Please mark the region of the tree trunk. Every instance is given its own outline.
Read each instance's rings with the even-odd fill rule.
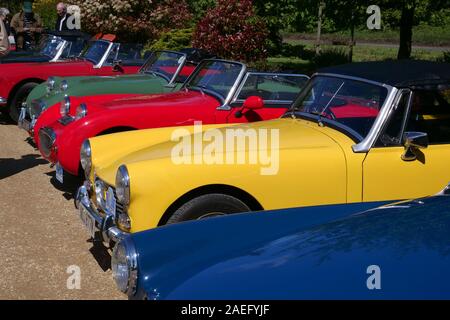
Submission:
[[[401,18],[400,23],[400,44],[398,54],[398,59],[410,59],[411,55],[412,45],[412,30],[414,19],[415,5],[409,6],[404,3],[402,10]]]
[[[322,19],[322,15],[325,5],[324,1],[322,1],[319,3],[318,14],[318,21],[317,30],[316,49],[316,54],[320,54],[321,37]]]
[[[349,54],[348,56],[349,62],[352,62],[353,56],[353,49],[355,42],[354,38],[355,26],[355,14],[354,9],[352,9],[351,20],[351,26],[350,28],[351,34],[349,48]]]

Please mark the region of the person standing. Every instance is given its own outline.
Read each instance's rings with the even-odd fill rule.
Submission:
[[[37,45],[40,35],[43,30],[42,23],[39,15],[34,13],[32,7],[32,0],[24,0],[23,9],[12,18],[11,23],[11,27],[14,31],[16,35],[17,49],[20,50],[26,50],[30,47]]]
[[[9,34],[9,33],[5,23],[6,18],[9,13],[9,10],[5,8],[0,8],[0,57],[5,55],[8,54],[10,47],[9,38],[8,40]]]
[[[57,10],[57,20],[55,26],[55,30],[58,31],[65,31],[69,30],[67,23],[71,15],[67,12],[67,7],[63,2],[59,2],[61,3],[58,3],[56,8]]]

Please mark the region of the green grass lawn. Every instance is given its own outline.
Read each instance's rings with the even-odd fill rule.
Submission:
[[[433,26],[421,25],[413,28],[413,45],[432,46],[450,46],[450,26],[439,27]],[[397,44],[399,40],[399,30],[374,30],[363,29],[355,31],[355,36],[356,42],[392,43]],[[323,35],[323,40],[330,41],[342,41],[346,42],[349,41],[350,35],[350,31],[340,32]],[[312,33],[283,33],[283,37],[287,40],[296,40],[307,39],[312,40],[316,39],[316,34]]]
[[[398,48],[391,48],[363,45],[357,46],[356,45],[353,50],[353,62],[370,61],[376,61],[393,59],[397,58]],[[297,57],[270,57],[268,60],[268,68],[271,70],[290,70],[298,72],[310,74],[314,72],[317,68],[311,61]],[[413,49],[412,55],[413,59],[422,60],[430,60],[435,61],[443,56],[442,52],[422,49]],[[348,50],[348,46],[341,46],[323,45],[320,47],[324,50],[332,48],[339,48],[342,50]],[[305,44],[305,50],[314,50],[314,45],[310,44]]]

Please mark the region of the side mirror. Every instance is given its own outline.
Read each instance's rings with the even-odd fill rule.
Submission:
[[[122,61],[121,60],[117,60],[113,62],[113,71],[116,72],[123,72],[122,63]]]
[[[428,147],[429,143],[428,137],[427,133],[417,132],[405,132],[403,136],[403,143],[405,148],[405,152],[402,156],[402,160],[407,161],[414,161],[417,157],[416,153],[418,149],[423,149]]]
[[[244,101],[243,106],[242,108],[244,109],[255,110],[264,108],[264,102],[262,98],[258,96],[250,96]]]
[[[250,96],[244,101],[243,105],[240,109],[240,110],[235,113],[236,118],[241,118],[243,115],[243,110],[247,109],[250,110],[255,110],[264,108],[264,102],[262,98],[258,96]]]

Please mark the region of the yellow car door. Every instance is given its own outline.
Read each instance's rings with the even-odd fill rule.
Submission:
[[[363,201],[392,200],[415,198],[435,194],[444,188],[450,181],[450,86],[442,87],[414,89],[414,91],[404,90],[399,103],[378,138],[377,142],[369,151],[363,163]]]

